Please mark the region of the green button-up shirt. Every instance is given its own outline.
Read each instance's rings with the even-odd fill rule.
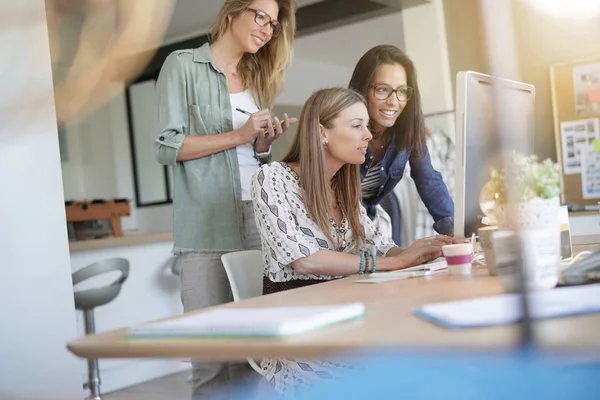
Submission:
[[[173,198],[174,220],[174,253],[229,251],[242,250],[241,224],[242,218],[241,187],[236,149],[232,148],[204,157],[181,162],[175,161],[185,135],[210,135],[233,131],[230,97],[225,75],[216,65],[208,43],[199,48],[175,51],[166,58],[157,81],[159,122],[160,132],[155,141],[157,161],[162,164],[174,166],[174,193]]]

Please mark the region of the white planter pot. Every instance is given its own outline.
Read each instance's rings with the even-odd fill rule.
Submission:
[[[554,288],[559,280],[561,250],[560,237],[560,223],[559,216],[560,202],[558,198],[544,199],[536,197],[526,202],[512,203],[496,206],[496,216],[499,229],[507,229],[519,232],[523,249],[526,282],[529,289],[533,290]],[[497,275],[506,291],[513,291],[517,290],[516,276],[510,268],[504,271],[500,268]]]

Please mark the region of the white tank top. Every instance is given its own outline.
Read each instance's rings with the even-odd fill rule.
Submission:
[[[254,149],[250,142],[236,147],[240,173],[241,189],[242,200],[251,200],[250,189],[252,177],[255,171],[260,165],[258,161],[254,156]],[[257,112],[258,108],[250,92],[247,90],[239,93],[230,94],[230,100],[232,111],[232,121],[234,130],[239,128],[245,124],[249,116],[237,111],[236,107],[252,113]]]

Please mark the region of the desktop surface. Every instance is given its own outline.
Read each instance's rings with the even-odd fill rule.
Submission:
[[[355,275],[338,280],[223,305],[218,307],[264,307],[292,305],[296,306],[351,303],[357,301],[365,303],[367,311],[366,317],[298,336],[281,339],[198,339],[132,340],[127,338],[127,329],[122,329],[80,338],[68,343],[69,349],[78,356],[86,358],[188,358],[219,360],[243,360],[249,357],[321,357],[326,354],[356,354],[366,350],[415,349],[427,349],[436,348],[470,350],[499,350],[513,348],[519,341],[519,327],[515,325],[459,330],[449,330],[412,315],[413,308],[432,303],[474,298],[505,293],[497,279],[489,275],[484,268],[474,268],[472,276],[458,277],[441,272],[428,276],[395,281],[374,285],[353,283],[358,279],[367,279]],[[559,350],[580,350],[600,356],[600,313],[540,321],[535,323],[536,337],[540,347]]]

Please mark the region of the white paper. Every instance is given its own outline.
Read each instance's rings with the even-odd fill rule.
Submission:
[[[596,117],[595,119],[590,119],[571,121],[566,121],[561,123],[561,129],[563,164],[563,172],[565,175],[581,173],[581,151],[592,145],[593,141],[599,138],[599,121]]]
[[[518,322],[522,316],[518,294],[505,294],[496,296],[448,302],[430,304],[413,310],[415,314],[444,326],[454,328],[466,328],[502,325]],[[600,312],[600,284],[588,285],[560,288],[534,292],[530,292],[531,318],[536,319],[546,319],[580,314]]]
[[[582,197],[585,199],[596,199],[600,198],[600,153],[595,152],[591,145],[581,149],[581,157],[582,167],[581,171],[582,187]]]
[[[375,277],[379,278],[395,276],[402,276],[408,273],[413,272],[420,272],[422,271],[433,272],[448,268],[447,267],[447,263],[445,257],[441,257],[428,263],[422,264],[415,266],[399,270],[382,272],[382,271],[370,274],[371,277]]]
[[[418,275],[411,275],[417,273],[412,273],[404,275],[398,275],[386,277],[372,277],[363,279],[355,280],[354,283],[369,284],[385,283],[388,282],[398,280],[408,279],[415,276],[424,276],[425,272],[423,272]]]
[[[578,116],[583,116],[600,115],[600,63],[584,65],[573,67],[573,78],[575,98],[575,111]]]

